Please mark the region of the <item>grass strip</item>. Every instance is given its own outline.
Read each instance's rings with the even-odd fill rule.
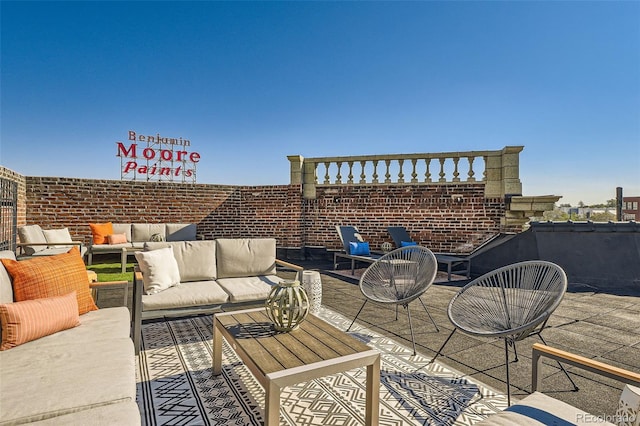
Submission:
[[[121,266],[120,262],[98,263],[94,262],[92,266],[87,266],[87,269],[97,272],[99,282],[116,281],[126,280],[127,281],[132,282],[133,278],[133,271],[135,263],[127,263],[126,273],[125,271],[124,275],[121,271]]]

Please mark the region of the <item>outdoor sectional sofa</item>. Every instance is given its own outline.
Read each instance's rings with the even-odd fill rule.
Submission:
[[[110,244],[94,244],[93,239],[88,248],[88,265],[92,265],[93,254],[117,253],[121,254],[122,273],[126,273],[127,256],[133,256],[135,251],[143,249],[145,242],[152,242],[152,237],[157,235],[162,241],[172,242],[173,241],[189,241],[196,240],[197,236],[197,228],[196,224],[181,223],[169,223],[165,224],[161,223],[154,224],[140,223],[112,223],[113,234],[124,234],[126,237],[126,243]]]
[[[139,425],[141,421],[136,399],[135,360],[133,345],[130,335],[130,312],[125,306],[90,311],[79,316],[80,325],[30,341],[0,352],[0,425],[28,424],[47,425]],[[13,282],[4,266],[0,262],[0,304],[14,303]],[[0,258],[15,259],[14,253],[10,251],[1,251]]]
[[[22,226],[18,230],[20,241],[17,245],[17,259],[25,259],[43,256],[48,256],[65,253],[73,246],[77,246],[83,259],[88,249],[79,241],[73,241],[67,228],[44,230],[39,225],[35,224]]]
[[[534,343],[532,349],[532,393],[507,409],[489,417],[476,424],[484,426],[527,426],[556,425],[560,426],[571,425],[600,425],[619,426],[636,425],[640,424],[640,381],[640,374],[604,363],[595,359],[584,357],[538,343]],[[605,378],[611,379],[625,384],[619,400],[618,408],[615,414],[601,415],[590,414],[555,398],[544,394],[539,391],[542,380],[544,376],[541,370],[543,366],[543,358],[570,365],[575,369],[586,371]]]
[[[276,275],[276,265],[297,271],[301,279],[301,267],[276,259],[276,240],[269,238],[240,238],[173,242],[149,242],[144,245],[145,252],[136,255],[139,264],[134,273],[133,326],[133,337],[136,353],[140,351],[141,331],[141,321],[146,319],[216,312],[229,308],[260,303],[266,299],[273,286],[283,279]],[[145,288],[165,279],[167,272],[163,269],[169,261],[158,259],[152,262],[149,252],[161,250],[170,247],[177,264],[179,283],[151,294]]]

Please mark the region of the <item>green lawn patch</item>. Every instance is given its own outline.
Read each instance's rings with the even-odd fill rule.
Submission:
[[[97,273],[99,282],[116,281],[127,281],[132,282],[133,278],[133,271],[135,263],[127,263],[126,273],[125,271],[124,275],[121,271],[121,265],[119,261],[118,262],[100,263],[94,263],[86,268]]]

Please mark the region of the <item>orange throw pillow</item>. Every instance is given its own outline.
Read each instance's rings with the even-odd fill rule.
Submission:
[[[86,269],[77,247],[73,247],[69,252],[60,255],[48,256],[19,261],[8,259],[0,259],[7,271],[11,275],[13,282],[14,299],[16,302],[65,295],[74,291],[77,292],[78,313],[81,315],[87,312],[98,309],[91,295]]]
[[[30,341],[64,330],[80,325],[76,293],[75,291],[66,295],[34,300],[3,304],[0,304],[0,321],[2,325],[2,341],[0,345],[0,351],[6,350]]]
[[[113,227],[112,222],[108,222],[103,224],[94,224],[90,223],[89,225],[91,229],[93,237],[93,244],[108,244],[108,236],[113,234]]]

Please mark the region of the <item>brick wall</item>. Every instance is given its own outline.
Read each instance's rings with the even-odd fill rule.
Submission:
[[[252,187],[161,182],[141,182],[41,177],[26,177],[27,221],[31,224],[40,224],[43,228],[68,227],[72,237],[88,243],[90,239],[90,230],[88,223],[106,222],[123,223],[197,223],[199,232],[207,238],[226,237],[271,237],[276,235],[280,246],[300,246],[299,197],[292,198],[292,194],[299,193],[301,189],[289,185]],[[289,211],[293,214],[279,214]]]
[[[340,187],[317,187],[317,199],[309,200],[303,199],[300,185],[238,186],[161,182],[141,182],[50,177],[27,177],[23,180],[25,188],[23,217],[18,224],[39,224],[45,228],[68,227],[73,238],[89,243],[90,237],[88,223],[105,221],[149,223],[180,222],[198,223],[198,232],[209,239],[219,237],[276,237],[280,247],[322,246],[336,250],[341,246],[334,227],[339,224],[357,226],[365,238],[377,250],[384,241],[392,241],[386,231],[386,226],[401,225],[407,227],[413,238],[436,251],[466,253],[499,231],[521,231],[502,227],[501,222],[505,214],[504,199],[484,199],[484,184],[453,183],[426,185],[404,184],[376,185],[347,185]],[[453,194],[463,196],[459,202],[451,198]]]
[[[324,246],[337,249],[341,247],[334,225],[355,225],[365,239],[378,251],[383,242],[392,240],[385,229],[389,226],[405,226],[414,240],[419,241],[435,251],[464,253],[470,251],[491,236],[500,231],[517,231],[521,229],[506,229],[500,224],[505,212],[505,204],[503,199],[484,199],[484,184],[449,184],[427,185],[355,185],[336,188],[317,188],[317,199],[303,201],[303,239],[307,246]],[[462,201],[453,200],[452,195],[462,195]]]

